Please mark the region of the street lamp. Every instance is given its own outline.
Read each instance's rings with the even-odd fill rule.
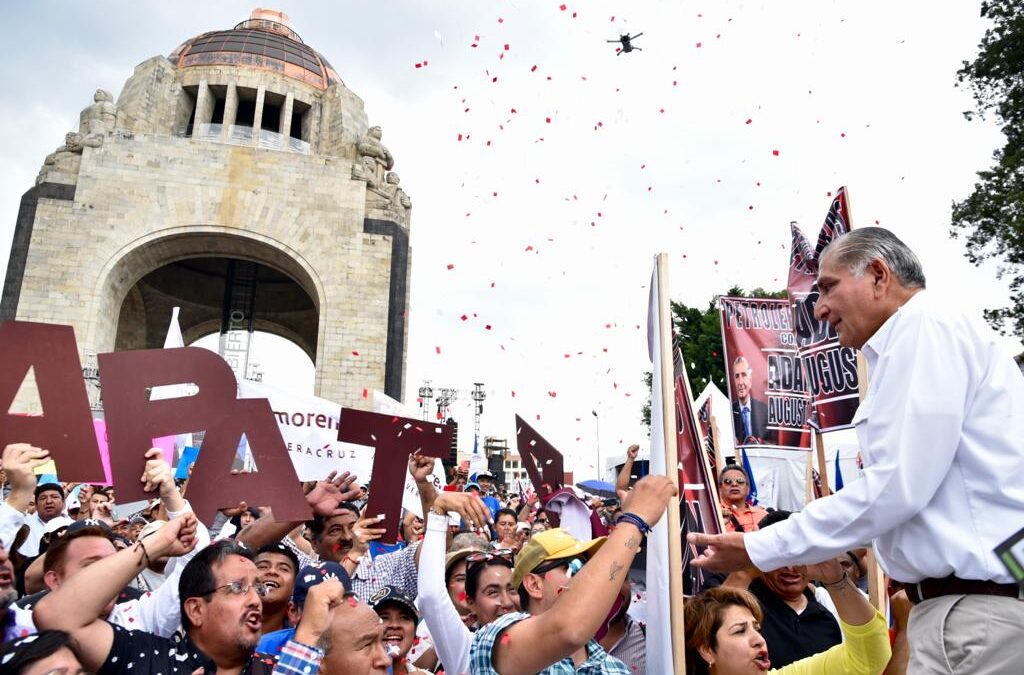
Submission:
[[[597,457],[598,469],[598,480],[603,480],[603,472],[601,464],[600,439],[599,430],[599,417],[596,411],[592,410],[592,414],[595,418],[596,434]]]

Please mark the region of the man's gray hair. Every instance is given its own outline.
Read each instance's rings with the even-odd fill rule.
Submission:
[[[733,366],[740,364],[741,362],[747,364],[747,373],[752,373],[753,371],[752,367],[751,367],[747,358],[741,355],[736,358],[733,362]]]
[[[823,251],[819,259],[823,259],[826,254],[834,257],[837,265],[846,266],[853,275],[861,276],[872,260],[878,259],[884,261],[901,285],[907,288],[925,288],[926,280],[920,261],[914,252],[903,242],[888,230],[878,227],[867,227],[853,230],[830,243]]]

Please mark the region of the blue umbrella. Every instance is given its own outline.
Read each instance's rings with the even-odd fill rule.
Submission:
[[[614,485],[605,481],[597,480],[587,480],[576,483],[576,487],[595,495],[611,499],[617,497],[616,490]]]

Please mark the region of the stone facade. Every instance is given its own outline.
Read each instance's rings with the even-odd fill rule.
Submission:
[[[399,399],[403,394],[411,255],[407,244],[411,201],[402,189],[378,129],[369,127],[362,101],[326,68],[323,88],[265,67],[226,63],[181,67],[188,42],[169,58],[154,57],[138,65],[115,104],[101,91],[82,113],[82,125],[45,162],[36,185],[22,199],[0,311],[0,318],[73,324],[85,364],[91,355],[120,348],[161,347],[170,304],[178,303],[172,265],[200,258],[228,258],[258,263],[295,282],[292,291],[282,285],[275,305],[272,290],[264,296],[268,310],[256,313],[256,328],[291,338],[315,360],[316,394],[348,406],[368,407],[363,389],[379,389]],[[195,312],[182,311],[182,329],[187,342],[220,328],[197,299]],[[308,308],[289,317],[289,293],[305,294]],[[140,287],[140,280],[162,269],[163,286]],[[190,297],[201,298],[204,289],[192,289]],[[263,121],[273,114],[277,127]]]

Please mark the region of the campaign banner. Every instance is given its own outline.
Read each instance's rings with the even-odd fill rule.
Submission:
[[[813,249],[795,222],[791,223],[792,245],[787,288],[792,312],[796,344],[805,384],[813,401],[813,413],[808,421],[810,425],[823,432],[850,428],[859,403],[859,382],[856,351],[839,345],[835,329],[826,321],[817,321],[814,313],[819,294],[816,287],[820,256],[826,246],[849,231],[849,215],[845,188],[840,188],[836,193]]]
[[[722,334],[733,430],[736,447],[762,446],[781,449],[806,450],[810,448],[811,434],[805,423],[809,412],[809,398],[803,370],[799,363],[790,307],[786,300],[778,299],[722,297],[720,303]]]

